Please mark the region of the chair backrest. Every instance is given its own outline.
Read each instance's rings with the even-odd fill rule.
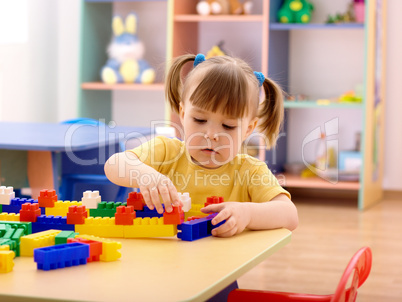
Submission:
[[[79,123],[77,124],[95,125],[104,125],[104,123],[100,121],[94,119],[88,118],[75,118],[77,119],[73,119],[62,121],[61,124],[74,124]]]
[[[73,152],[70,156],[66,153],[62,153],[61,157],[62,171],[63,174],[91,174],[104,175],[104,164],[107,159],[114,153],[124,151],[124,143],[117,142],[116,144],[112,144],[99,147],[87,150],[81,151],[77,151]],[[101,121],[89,118],[78,118],[62,121],[61,124],[80,124],[94,126],[104,126],[105,124]],[[77,158],[77,162],[73,160]]]
[[[357,251],[350,261],[345,270],[343,274],[336,290],[330,302],[351,302],[356,300],[357,293],[357,289],[362,285],[369,276],[372,264],[372,253],[370,247],[363,247]]]
[[[61,160],[61,176],[62,180],[69,175],[84,175],[89,176],[94,175],[106,177],[104,171],[104,164],[109,157],[115,153],[120,152],[125,150],[125,142],[121,141],[85,150],[70,152],[68,155],[65,151],[60,154]],[[88,183],[81,184],[77,182],[74,192],[73,197],[66,197],[75,200],[79,200],[82,196],[81,191],[92,190],[97,190],[101,191],[103,200],[114,200],[114,199],[119,187],[115,185],[104,185],[86,184]],[[78,118],[61,122],[61,124],[78,124],[87,125],[93,127],[102,127],[106,125],[102,122],[94,119],[86,118]]]

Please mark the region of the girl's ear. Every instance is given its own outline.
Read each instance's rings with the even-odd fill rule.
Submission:
[[[259,120],[258,117],[256,117],[252,119],[249,123],[246,133],[246,138],[250,135],[251,135],[255,128],[257,127],[258,121]]]
[[[183,104],[184,103],[180,102],[179,109],[179,115],[180,121],[183,125],[184,115],[184,109]]]

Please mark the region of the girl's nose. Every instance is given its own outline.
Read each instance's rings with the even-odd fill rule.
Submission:
[[[219,137],[217,133],[211,132],[210,131],[204,135],[205,139],[207,139],[208,141],[208,139],[212,141],[213,140],[217,142],[219,141]]]

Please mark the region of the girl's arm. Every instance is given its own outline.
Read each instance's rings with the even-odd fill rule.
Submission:
[[[232,236],[241,232],[246,228],[257,230],[282,228],[286,228],[293,231],[298,225],[298,216],[296,207],[290,199],[284,194],[280,194],[270,201],[262,203],[225,202],[220,204],[210,205],[202,209],[203,213],[218,212],[220,213],[212,220],[212,224],[215,225],[226,219],[226,221],[223,225],[213,230],[212,233],[214,236],[227,237]]]
[[[177,206],[180,204],[176,188],[168,177],[160,173],[153,168],[141,162],[133,152],[126,151],[112,155],[105,164],[104,168],[107,178],[112,182],[120,186],[133,187],[139,188],[144,198],[144,201],[151,210],[155,207],[159,213],[163,213],[163,209],[160,201],[159,194],[160,194],[165,205],[167,213],[172,211],[172,205]]]

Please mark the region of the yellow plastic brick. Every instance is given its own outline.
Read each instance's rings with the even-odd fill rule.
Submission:
[[[9,245],[0,245],[0,251],[9,251],[10,249]]]
[[[12,251],[8,251],[0,250],[0,273],[7,273],[12,271],[14,266],[14,262],[13,260],[15,256],[15,253]]]
[[[121,258],[121,253],[117,250],[120,250],[122,246],[123,245],[119,242],[110,240],[110,239],[103,238],[91,235],[87,235],[86,234],[82,235],[77,235],[76,238],[80,238],[102,242],[102,253],[100,257],[100,261],[107,261],[105,262],[115,261]]]
[[[20,221],[20,214],[18,213],[19,214],[13,213],[8,213],[4,212],[0,214],[0,221]]]
[[[55,216],[67,216],[69,206],[81,206],[82,204],[82,202],[74,201],[64,201],[58,200],[60,201],[55,202],[53,207],[52,208],[48,207],[45,208],[46,216],[52,215]]]
[[[105,217],[89,217],[85,219],[85,223],[80,225],[75,225],[75,231],[81,234],[85,234],[103,237],[110,238],[110,237],[119,238],[124,238],[124,230],[123,225],[115,225],[115,218]]]
[[[55,236],[61,232],[61,230],[48,230],[46,231],[40,232],[24,236],[21,237],[20,242],[20,256],[33,256],[33,251],[36,247],[37,248],[55,245]]]
[[[134,219],[134,225],[124,225],[124,237],[127,238],[155,237],[171,237],[177,235],[177,225],[165,225],[163,222],[163,218],[158,218],[156,217],[152,218],[147,217],[145,218],[138,218]]]

